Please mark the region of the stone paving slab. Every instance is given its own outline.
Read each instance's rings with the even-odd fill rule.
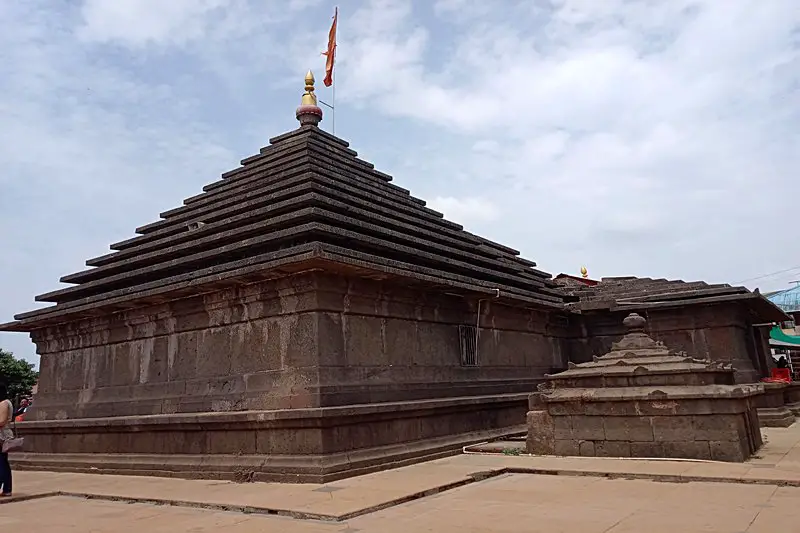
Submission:
[[[737,531],[794,531],[779,527],[772,512],[760,513],[756,510],[780,508],[783,516],[795,516],[797,512],[784,509],[792,498],[800,498],[800,424],[791,427],[764,430],[768,441],[758,457],[744,464],[691,461],[517,456],[498,454],[466,454],[325,484],[235,483],[224,481],[44,472],[16,472],[15,486],[20,490],[14,499],[0,501],[1,527],[5,520],[32,520],[49,532],[72,529],[52,529],[59,512],[52,517],[32,516],[32,509],[66,508],[86,510],[89,515],[97,511],[101,525],[106,514],[122,517],[132,509],[137,520],[153,520],[154,528],[161,520],[194,523],[196,513],[207,513],[236,531],[269,526],[253,521],[258,516],[283,524],[280,531],[329,531],[321,526],[343,528],[398,513],[397,518],[379,526],[379,531],[399,531],[403,509],[415,509],[413,513],[440,524],[439,516],[463,508],[463,516],[470,516],[479,510],[481,515],[465,522],[458,516],[452,519],[467,531],[490,531],[475,527],[483,520],[518,511],[523,518],[533,511],[556,531],[570,523],[571,531],[595,531],[560,508],[559,498],[583,509],[596,509],[589,514],[610,532],[639,531],[661,531],[643,525],[657,514],[666,512],[663,531],[718,531],[704,522],[690,521],[684,530],[664,508],[670,497],[687,505],[694,499],[702,500],[702,512],[716,517],[715,503],[693,487],[727,494],[731,509],[747,508],[731,513],[730,520],[752,518]],[[642,503],[636,510],[619,516],[602,510],[610,506],[621,512],[630,506],[618,500],[629,490],[655,499],[662,507],[652,508]],[[422,523],[406,523],[403,528],[430,527]],[[654,483],[650,481],[690,481],[694,483]],[[230,516],[249,517],[243,522]],[[464,497],[477,491],[482,496]],[[436,514],[428,508],[438,504]],[[608,526],[613,517],[620,520]]]
[[[333,482],[325,485],[309,484],[253,483],[240,484],[224,481],[148,477],[26,471],[14,473],[19,498],[40,497],[57,493],[88,496],[98,499],[170,503],[183,506],[198,506],[294,516],[305,518],[338,519],[411,499],[472,482],[470,475],[476,468],[468,462],[459,464],[435,461]]]
[[[432,497],[353,520],[352,526],[367,531],[386,533],[415,531],[460,532],[490,532],[651,533],[686,533],[705,532],[728,533],[756,532],[787,533],[798,530],[792,521],[800,515],[791,499],[800,497],[800,489],[752,485],[697,483],[679,484],[595,478],[509,475],[474,484]],[[775,516],[782,516],[777,529],[765,529],[775,524]]]
[[[328,522],[177,507],[90,500],[61,496],[3,506],[0,516],[0,530],[33,533],[64,533],[90,530],[94,533],[172,533],[176,531],[246,533],[357,533],[361,532],[398,533],[433,531],[440,533],[666,533],[793,533],[800,522],[800,488],[722,483],[655,483],[650,481],[518,474],[509,474],[482,481],[342,522]]]
[[[462,455],[444,459],[453,465],[469,462],[482,469],[508,468],[536,472],[569,475],[587,475],[624,476],[698,481],[705,480],[713,481],[720,480],[755,483],[783,484],[800,486],[800,424],[795,424],[789,428],[762,428],[766,443],[757,456],[746,463],[729,463],[709,461],[629,459],[588,457],[554,457],[519,455],[485,454],[478,453]]]
[[[36,501],[31,501],[4,506],[0,515],[0,531],[24,531],[28,533],[78,533],[89,531],[96,533],[137,533],[143,531],[150,533],[166,533],[187,532],[198,533],[223,531],[233,533],[323,533],[341,531],[344,527],[340,524],[295,520],[287,518],[255,516],[228,512],[218,512],[201,509],[185,508],[142,504],[130,505],[118,502],[83,500],[67,497],[57,497]]]

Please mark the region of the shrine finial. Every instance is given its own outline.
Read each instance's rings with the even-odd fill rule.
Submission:
[[[321,109],[317,104],[317,99],[314,86],[315,80],[313,73],[309,70],[305,77],[305,91],[301,99],[301,103],[296,112],[296,117],[302,126],[317,126],[322,119],[323,114]]]

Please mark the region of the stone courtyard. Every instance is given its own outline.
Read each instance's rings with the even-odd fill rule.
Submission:
[[[154,533],[180,531],[273,532],[465,532],[674,533],[714,532],[719,533],[792,533],[800,530],[800,426],[764,429],[766,445],[747,463],[734,464],[708,461],[619,459],[588,457],[567,458],[503,454],[465,454],[324,484],[235,483],[224,481],[45,472],[17,472],[17,497],[0,505],[0,530],[51,533],[90,530],[99,533],[146,531]]]

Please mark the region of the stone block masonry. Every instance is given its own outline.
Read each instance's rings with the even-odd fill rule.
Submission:
[[[557,455],[574,455],[608,457],[671,458],[687,458],[739,462],[747,460],[741,449],[747,449],[748,430],[745,418],[736,414],[720,415],[715,414],[686,417],[666,416],[580,416],[558,417],[554,419],[553,452]],[[542,438],[543,432],[538,425],[537,431],[531,432],[529,438]],[[536,415],[530,414],[529,420]]]
[[[771,383],[764,383],[764,394],[758,397],[756,403],[758,410],[759,420],[762,427],[788,427],[795,423],[795,413],[789,406],[791,403],[791,393],[792,389],[790,384],[779,382],[773,382]]]
[[[480,364],[471,368],[461,365],[459,325],[472,322],[477,310],[462,298],[417,292],[410,288],[366,280],[340,278],[322,273],[308,273],[197,296],[75,324],[41,329],[33,333],[41,358],[41,384],[33,419],[44,420],[337,406],[375,402],[530,392],[551,368],[561,366],[560,339],[553,336],[546,314],[530,311],[524,316],[499,304],[483,304],[482,315],[489,325],[483,329],[478,347]]]

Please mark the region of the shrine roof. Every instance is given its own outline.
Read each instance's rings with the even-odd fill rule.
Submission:
[[[584,286],[572,285],[563,287],[572,309],[583,311],[618,308],[640,309],[658,307],[669,307],[737,301],[746,301],[758,317],[765,322],[786,320],[784,313],[776,306],[758,292],[753,292],[745,287],[726,284],[712,284],[702,281],[691,281],[645,278],[626,276],[624,277],[604,277],[595,286]]]

